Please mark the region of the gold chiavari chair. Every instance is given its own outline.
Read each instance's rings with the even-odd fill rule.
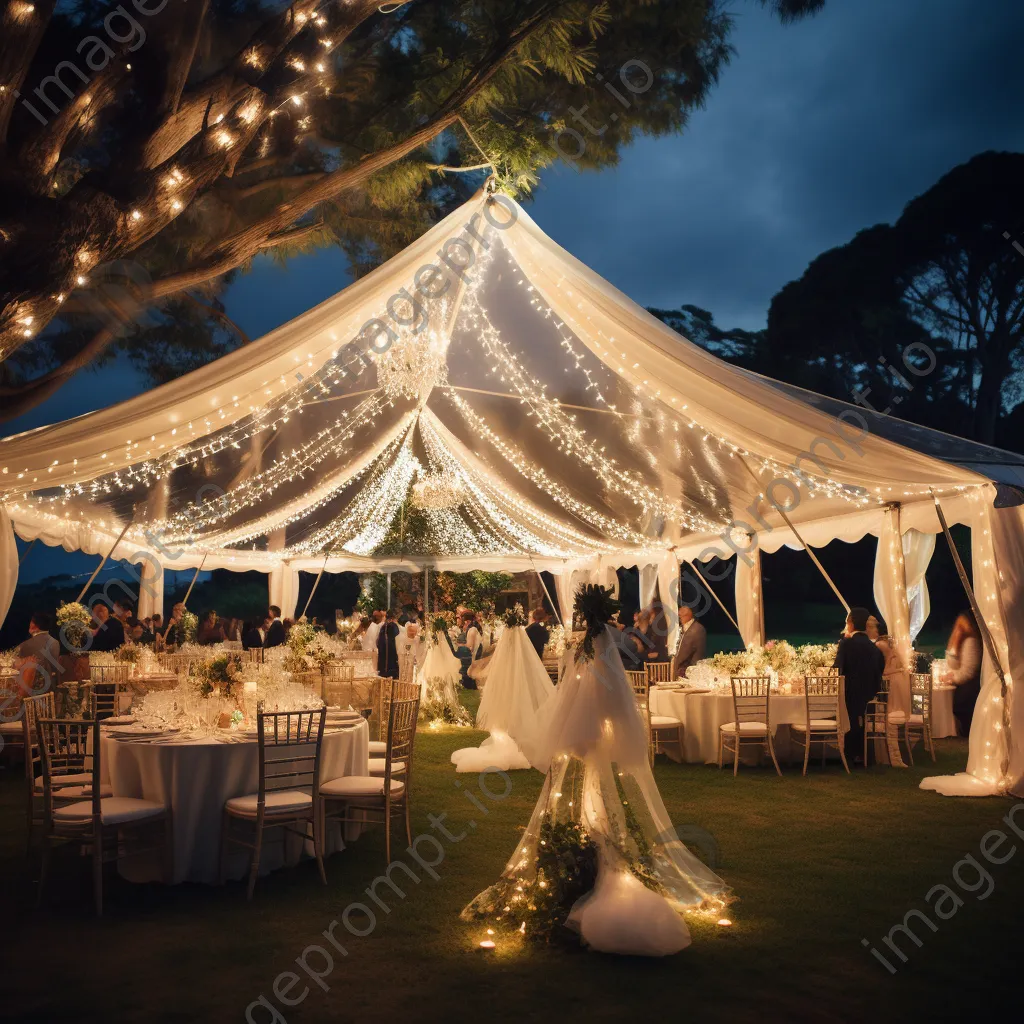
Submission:
[[[280,828],[312,841],[321,879],[326,884],[323,862],[323,840],[321,820],[317,814],[321,752],[326,709],[265,713],[261,701],[257,709],[259,776],[257,793],[230,798],[225,804],[222,821],[220,852],[220,880],[224,882],[227,854],[232,843],[252,850],[247,893],[247,899],[251,900],[257,880],[264,830]],[[232,833],[232,821],[238,821],[255,826],[255,837],[253,842]]]
[[[354,680],[355,666],[351,663],[340,661],[331,661],[324,664],[322,670],[322,697],[327,705],[333,707],[345,707],[354,702]]]
[[[0,675],[0,752],[20,749],[23,742],[23,728],[22,688],[20,674],[13,670],[4,670]]]
[[[648,685],[672,681],[671,662],[646,662],[645,669]]]
[[[743,743],[756,745],[769,752],[776,770],[780,777],[782,773],[775,754],[770,718],[770,692],[771,678],[767,676],[757,677],[732,677],[731,682],[734,712],[734,721],[720,725],[718,766],[722,768],[724,754],[731,749],[733,753],[734,777],[738,774],[740,750]]]
[[[390,864],[391,821],[393,817],[404,817],[407,842],[411,844],[410,797],[414,747],[419,706],[418,696],[411,699],[391,699],[388,704],[387,735],[384,773],[376,776],[345,776],[324,783],[319,789],[323,821],[333,820],[343,823],[366,823],[368,815],[379,815],[379,822],[385,826],[385,859]]]
[[[829,673],[821,676],[806,675],[804,682],[805,708],[805,722],[790,724],[791,737],[794,744],[804,748],[803,776],[806,776],[811,744],[821,743],[821,760],[824,767],[827,749],[831,745],[837,748],[845,770],[849,774],[850,770],[845,757],[841,716],[841,708],[843,704],[845,679],[841,675]]]
[[[170,845],[170,810],[160,803],[139,799],[110,796],[101,784],[101,752],[100,723],[94,720],[38,718],[37,724],[43,771],[43,844],[38,899],[42,900],[53,842],[68,841],[89,848],[92,856],[94,901],[97,917],[102,915],[103,864],[157,849],[162,853],[169,869]],[[67,803],[68,789],[76,788],[69,780],[88,772],[89,784],[81,787],[86,798]],[[156,835],[152,842],[147,843],[151,829]]]
[[[244,664],[263,664],[265,660],[263,648],[248,648],[238,652]]]
[[[911,712],[905,726],[905,733],[910,763],[913,766],[912,747],[917,737],[921,737],[924,747],[929,753],[933,762],[936,758],[932,732],[932,717],[933,677],[930,673],[914,673],[910,675],[911,698]]]
[[[649,714],[655,754],[665,744],[673,744],[679,748],[680,761],[684,760],[681,720],[672,716]],[[671,681],[671,662],[650,662],[645,664],[643,673],[649,690],[652,684]]]
[[[310,689],[319,694],[322,689],[323,678],[319,669],[312,669],[290,673],[292,680]]]
[[[650,764],[654,764],[655,748],[651,723],[651,715],[649,703],[649,688],[646,671],[626,670],[626,674],[630,682],[639,713],[644,726],[647,737]]]

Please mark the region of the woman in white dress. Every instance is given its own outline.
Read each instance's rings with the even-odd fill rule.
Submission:
[[[545,712],[545,722],[532,751],[534,765],[548,774],[529,825],[498,883],[483,892],[462,913],[463,920],[481,920],[538,938],[548,938],[563,925],[578,932],[584,944],[598,951],[628,955],[662,956],[678,952],[691,943],[683,914],[688,911],[718,915],[731,897],[727,884],[688,850],[678,838],[651,773],[646,732],[607,623],[619,604],[602,587],[586,586],[577,591],[576,609],[587,621],[587,632]]]
[[[488,664],[486,680],[476,718],[476,726],[489,732],[488,738],[478,747],[464,748],[453,753],[451,759],[459,772],[480,772],[490,767],[505,770],[531,767],[528,751],[535,744],[538,733],[538,710],[554,693],[554,687],[525,630],[526,619],[519,605],[507,618],[506,624]]]

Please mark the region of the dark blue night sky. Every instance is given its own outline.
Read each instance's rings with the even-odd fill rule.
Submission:
[[[862,227],[896,218],[907,201],[933,184],[946,171],[984,149],[1024,149],[1024,14],[1020,0],[830,0],[821,16],[785,27],[751,3],[736,2],[735,59],[683,137],[641,140],[622,156],[619,167],[599,174],[579,174],[563,166],[548,170],[530,208],[531,216],[557,241],[642,304],[671,308],[690,302],[712,310],[719,324],[755,329],[763,326],[771,297],[821,251],[847,241]],[[349,280],[343,255],[332,250],[295,259],[285,269],[263,258],[226,293],[228,312],[252,338],[269,331],[342,288]],[[11,425],[14,432],[111,404],[144,389],[144,382],[126,366],[79,375],[46,405]],[[94,568],[96,557],[36,548],[23,567],[22,580]]]

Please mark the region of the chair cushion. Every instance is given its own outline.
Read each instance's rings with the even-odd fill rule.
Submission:
[[[924,718],[922,714],[914,713],[909,716],[909,724],[920,725],[924,725]]]
[[[54,799],[63,801],[72,800],[86,800],[92,798],[92,782],[86,785],[78,785],[61,787],[53,790]],[[112,787],[108,784],[101,784],[100,789],[101,799],[113,796]]]
[[[767,732],[767,727],[764,723],[758,722],[741,722],[739,731],[742,733],[748,733],[754,735],[765,735]],[[736,733],[736,722],[730,722],[721,726],[721,731],[728,733]]]
[[[895,712],[890,712],[888,718],[890,723],[903,723],[906,719],[906,714],[902,711],[893,711]]]
[[[364,799],[384,796],[384,781],[382,777],[359,776],[344,776],[321,784],[320,789],[321,795],[334,799],[344,798],[349,799]],[[403,792],[405,787],[404,783],[393,778],[391,782],[391,795],[396,796]]]
[[[54,789],[66,786],[78,786],[92,783],[92,772],[81,772],[79,773],[71,773],[53,777]],[[43,777],[40,776],[35,779],[34,788],[36,792],[42,793],[44,788],[43,783]]]
[[[286,789],[268,792],[265,797],[265,813],[272,814],[306,810],[312,808],[312,795],[299,790]],[[256,817],[258,806],[258,792],[226,800],[225,807],[228,812],[244,816]]]
[[[384,775],[386,767],[386,757],[371,757],[369,760],[369,775]],[[404,772],[406,767],[404,761],[394,761],[392,764],[392,773],[396,774]]]
[[[369,741],[369,754],[372,756],[377,755],[381,756],[386,755],[387,749],[387,745],[386,741],[379,741]]]
[[[836,720],[825,719],[823,720],[816,720],[812,719],[810,723],[811,730],[826,730],[833,731],[838,728],[838,724]],[[806,727],[805,723],[792,723],[790,729],[801,731],[806,731]]]
[[[651,715],[651,728],[670,728],[668,727],[678,728],[682,724],[680,720],[671,716]]]
[[[0,722],[0,734],[5,735],[22,735],[23,731],[23,726],[20,719],[15,721],[8,721]]]
[[[103,825],[122,824],[143,820],[165,814],[166,808],[162,804],[147,800],[123,797],[110,797],[101,800],[101,821]],[[92,814],[92,801],[82,801],[54,809],[54,821],[63,822],[82,821],[90,818]]]

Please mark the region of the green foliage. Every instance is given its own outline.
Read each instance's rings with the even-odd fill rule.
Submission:
[[[279,260],[322,246],[339,246],[357,277],[383,262],[479,188],[490,171],[456,174],[444,169],[492,161],[500,187],[522,197],[534,188],[543,169],[560,160],[588,170],[612,166],[635,137],[679,132],[706,98],[731,56],[732,17],[717,3],[706,0],[515,0],[431,0],[371,14],[329,56],[323,79],[301,108],[282,102],[296,77],[289,61],[320,62],[319,36],[329,35],[351,13],[326,6],[323,31],[310,21],[263,76],[252,74],[275,112],[228,171],[205,181],[177,217],[122,254],[153,280],[203,265],[216,243],[257,225],[283,203],[294,202],[318,175],[358,165],[367,155],[404,140],[451,107],[460,119],[417,150],[376,172],[368,180],[311,208],[297,201],[295,226],[308,231],[239,256],[243,272],[259,250]],[[144,195],[152,172],[134,164],[147,139],[164,129],[167,63],[196,55],[181,102],[217,75],[258,36],[272,38],[268,23],[282,11],[277,4],[214,2],[196,38],[175,19],[187,20],[192,8],[168,15],[160,43],[111,104],[93,119],[102,130],[71,132],[56,172],[53,202],[72,198],[85,182],[104,196]],[[167,381],[246,341],[217,303],[230,274],[200,281],[186,298],[175,296],[155,310],[133,300],[134,284],[111,288],[98,306],[77,296],[1,373],[16,385],[70,359],[107,319],[101,307],[124,310],[131,327],[105,357],[122,351],[152,381]],[[26,94],[63,59],[81,59],[75,47],[88,33],[104,38],[104,6],[88,3],[57,11],[27,72]],[[819,10],[824,0],[756,0],[786,20]],[[11,129],[12,152],[38,131],[38,123],[17,104]],[[191,144],[173,158],[188,173],[202,147]],[[0,217],[23,201],[13,186],[0,199]],[[626,107],[601,81],[630,91]],[[599,131],[582,127],[572,110],[581,111]],[[651,69],[649,86],[636,61]],[[46,221],[60,223],[57,210]]]
[[[497,596],[511,586],[514,578],[511,574],[502,572],[487,572],[476,570],[468,573],[439,572],[432,579],[432,594],[445,610],[452,611],[462,606],[481,612],[493,612]]]

